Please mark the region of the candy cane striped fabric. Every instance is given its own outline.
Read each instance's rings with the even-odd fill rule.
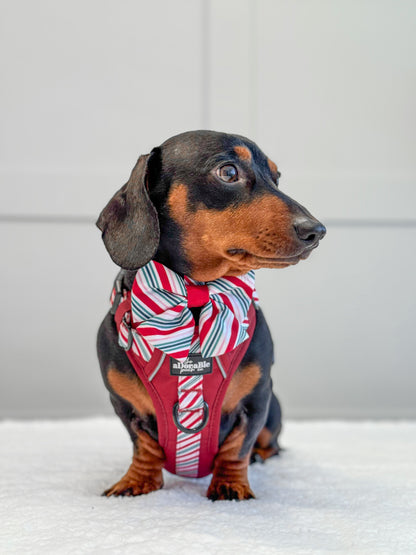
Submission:
[[[203,376],[178,376],[178,400],[179,406],[178,415],[179,423],[186,428],[196,428],[202,423],[203,417]],[[185,433],[178,429],[177,435],[176,454],[176,474],[188,477],[196,477],[198,473],[201,437],[201,432],[195,433]]]
[[[149,361],[155,348],[181,361],[187,360],[196,327],[192,313],[188,306],[186,285],[203,285],[185,276],[183,278],[160,263],[151,261],[137,272],[131,293],[131,303],[133,343],[132,347],[135,354]],[[206,357],[219,356],[234,349],[247,338],[248,319],[247,314],[254,295],[254,271],[238,277],[226,277],[206,283],[209,293],[209,301],[201,310],[199,325],[199,345],[202,356]],[[120,345],[126,347],[128,339],[128,326],[120,326],[119,341]]]

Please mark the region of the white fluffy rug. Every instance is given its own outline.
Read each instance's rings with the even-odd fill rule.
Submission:
[[[281,442],[286,449],[279,458],[250,467],[250,482],[258,499],[244,502],[210,502],[204,496],[210,479],[191,480],[165,474],[165,489],[146,496],[131,498],[102,498],[99,493],[120,478],[129,465],[131,452],[130,441],[118,420],[102,418],[72,421],[30,422],[4,422],[0,424],[1,457],[0,462],[0,554],[46,553],[57,554],[221,554],[309,554],[330,553],[414,555],[416,551],[416,423],[287,422]]]

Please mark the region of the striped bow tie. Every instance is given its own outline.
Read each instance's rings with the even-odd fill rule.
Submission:
[[[247,331],[248,321],[247,315],[251,302],[256,300],[254,280],[254,271],[238,277],[226,277],[204,283],[197,282],[187,277],[182,277],[158,262],[151,261],[137,272],[131,292],[131,304],[133,343],[133,350],[145,360],[149,361],[155,348],[159,349],[174,358],[183,361],[192,353],[200,352],[203,357],[219,356],[234,349],[248,337]],[[190,307],[201,306],[199,326],[196,326]],[[120,345],[125,346],[126,338],[124,333],[119,334]]]

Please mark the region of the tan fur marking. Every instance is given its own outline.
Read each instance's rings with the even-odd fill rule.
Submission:
[[[269,458],[278,453],[278,449],[271,446],[272,438],[272,433],[265,426],[260,432],[258,436],[255,444],[252,451],[254,454],[258,454],[264,460]]]
[[[207,497],[214,500],[221,499],[249,499],[255,497],[248,482],[247,471],[250,453],[240,460],[239,456],[246,434],[246,427],[242,425],[232,431],[221,446],[214,462],[213,475],[210,485],[207,492]]]
[[[137,433],[137,438],[135,442],[135,449],[132,462],[126,474],[115,484],[103,493],[108,497],[113,495],[132,496],[145,494],[160,489],[163,485],[163,479],[162,470],[165,460],[165,456],[163,450],[157,442],[149,436],[146,432],[139,430]]]
[[[268,165],[272,173],[275,175],[277,174],[278,170],[277,166],[272,160],[268,159],[267,158]]]
[[[272,438],[272,435],[270,431],[265,427],[260,431],[260,432],[257,438],[256,444],[257,443],[259,447],[264,448],[268,447]]]
[[[235,152],[240,159],[244,161],[251,161],[252,157],[251,151],[246,147],[244,146],[237,146],[233,148]]]
[[[141,414],[155,414],[155,409],[152,401],[145,387],[141,381],[137,376],[129,376],[120,372],[116,368],[111,368],[108,372],[108,380],[111,387],[115,393],[127,401]]]
[[[256,363],[252,363],[236,371],[232,379],[231,380],[226,393],[222,407],[222,412],[231,412],[237,407],[238,403],[252,391],[259,380],[261,375],[260,367]]]
[[[171,191],[168,198],[168,202],[170,209],[176,220],[179,224],[183,225],[188,217],[188,199],[187,188],[185,184],[181,183],[174,183]]]
[[[191,212],[188,206],[186,184],[178,183],[173,185],[168,201],[171,217],[181,226],[183,247],[192,268],[191,276],[196,280],[205,281],[212,280],[225,275],[240,275],[250,270],[265,267],[278,268],[287,266],[292,262],[278,259],[292,256],[295,248],[299,248],[293,234],[292,217],[287,204],[275,195],[267,194],[250,202],[222,210],[207,209],[203,207]],[[228,249],[245,249],[245,253],[234,255],[228,253]]]

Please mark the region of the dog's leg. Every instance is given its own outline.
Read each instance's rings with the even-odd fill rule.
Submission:
[[[137,438],[134,444],[134,452],[132,462],[126,474],[115,484],[104,492],[104,496],[135,496],[149,493],[162,488],[163,484],[162,470],[165,458],[163,450],[155,440],[150,437],[148,433],[138,429],[137,434]]]
[[[135,406],[146,406],[143,386],[138,387],[139,381],[135,375],[130,376],[110,370],[108,374],[110,382],[114,389],[118,391],[118,395],[111,394],[111,400],[116,413],[125,425],[133,442],[133,460],[126,474],[115,484],[104,492],[107,497],[112,495],[133,496],[149,493],[162,488],[163,482],[162,469],[164,465],[165,457],[163,450],[156,440],[150,434],[155,432],[149,421],[152,417],[149,413],[147,417]],[[147,403],[151,404],[150,396]],[[145,430],[146,426],[150,433]]]
[[[227,437],[221,446],[214,462],[213,475],[210,485],[207,492],[207,497],[212,500],[240,500],[254,498],[254,494],[251,489],[248,481],[247,472],[250,455],[250,450],[247,454],[240,455],[247,436],[247,419],[243,418],[240,423]]]
[[[259,380],[249,394],[239,401],[235,409],[229,415],[232,419],[233,412],[236,424],[232,430],[222,443],[214,462],[212,480],[207,492],[208,498],[212,500],[241,500],[255,497],[249,485],[247,473],[251,455],[254,444],[266,422],[272,394],[270,377],[262,374]],[[255,365],[254,364],[243,365],[235,377],[235,383],[239,384],[239,377],[244,379],[252,385],[253,381],[248,380],[248,375]],[[230,394],[227,401],[227,395],[222,408],[232,408],[233,388],[229,387]],[[243,388],[239,387],[239,391],[244,393]],[[222,416],[227,416],[227,411]]]
[[[157,442],[157,429],[154,406],[148,393],[132,367],[125,353],[117,344],[117,332],[112,316],[108,314],[100,328],[98,336],[98,352],[101,369],[105,384],[110,393],[110,398],[116,413],[126,428],[133,443],[133,460],[126,474],[115,484],[104,492],[105,496],[118,495],[140,495],[159,489],[163,486],[162,468],[165,458],[163,450]]]
[[[270,404],[269,411],[265,425],[260,432],[252,451],[251,462],[262,462],[271,457],[279,454],[280,448],[278,442],[278,437],[281,431],[282,426],[281,421],[281,410],[279,402],[275,395],[273,393]]]

